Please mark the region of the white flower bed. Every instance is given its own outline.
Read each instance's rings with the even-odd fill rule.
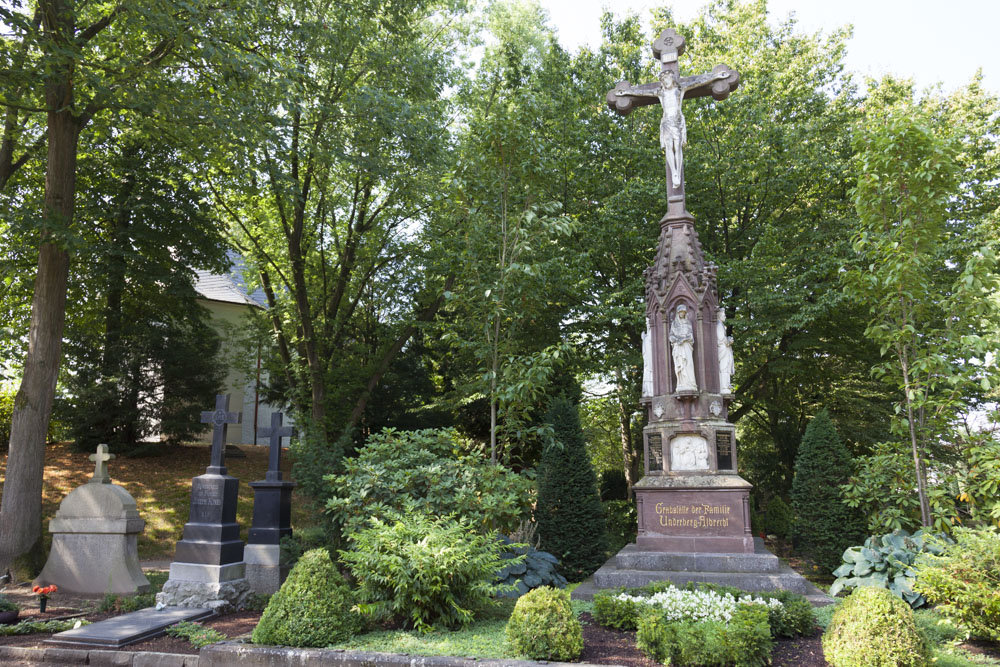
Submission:
[[[661,607],[666,613],[666,618],[671,621],[690,620],[695,622],[710,620],[724,623],[729,621],[736,610],[738,604],[758,604],[773,609],[783,609],[782,603],[775,599],[765,599],[748,595],[738,600],[729,594],[721,594],[707,590],[701,591],[687,591],[672,587],[648,597],[630,595],[623,593],[618,595],[615,599],[650,606]]]

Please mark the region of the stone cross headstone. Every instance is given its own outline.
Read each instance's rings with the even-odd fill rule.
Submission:
[[[111,484],[111,480],[107,468],[107,462],[117,457],[116,455],[109,453],[107,444],[99,444],[96,453],[89,456],[89,460],[95,463],[95,471],[89,483]]]
[[[55,516],[49,523],[49,529],[53,536],[51,549],[45,566],[35,583],[41,586],[55,584],[61,591],[87,595],[146,593],[150,586],[140,567],[137,552],[137,536],[143,531],[145,522],[140,518],[135,501],[123,487],[113,484],[107,470],[107,462],[115,457],[105,444],[100,444],[95,454],[89,457],[95,464],[94,474],[88,482],[75,489],[64,498]]]
[[[192,481],[189,521],[185,524],[182,538],[177,544],[169,578],[157,598],[157,603],[190,607],[209,607],[221,613],[241,604],[249,592],[243,557],[244,544],[239,538],[240,528],[236,521],[238,480],[226,473],[224,454],[227,425],[240,423],[241,413],[228,411],[229,395],[218,395],[214,410],[202,412],[201,422],[213,425],[213,435],[210,464],[203,475],[195,477]]]
[[[226,474],[225,461],[225,449],[228,424],[236,424],[240,423],[241,414],[237,412],[229,412],[230,395],[217,395],[215,409],[211,411],[202,411],[201,416],[201,423],[211,424],[213,428],[211,455],[211,462],[207,472],[224,475]]]
[[[295,483],[282,480],[280,465],[281,437],[292,437],[294,430],[289,426],[282,426],[283,416],[279,411],[271,415],[271,426],[259,430],[259,435],[270,439],[269,468],[263,481],[257,481],[250,484],[254,491],[253,517],[244,557],[247,564],[247,577],[254,592],[268,595],[276,592],[287,575],[289,566],[281,560],[280,543],[281,539],[292,534],[290,522],[291,508],[291,493]]]

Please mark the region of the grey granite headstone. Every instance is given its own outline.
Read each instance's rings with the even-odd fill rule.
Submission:
[[[151,607],[95,623],[55,634],[49,639],[45,640],[46,644],[67,645],[81,645],[97,647],[117,648],[163,635],[167,627],[183,621],[197,621],[212,617],[215,613],[208,609],[201,608],[167,607],[160,610]]]
[[[87,595],[120,594],[134,594],[149,591],[150,585],[140,568],[137,551],[137,536],[143,531],[145,522],[140,518],[135,501],[123,487],[111,483],[106,464],[115,456],[108,453],[108,445],[101,444],[90,458],[95,464],[95,472],[90,480],[67,495],[48,527],[53,536],[49,558],[35,583],[42,586],[54,584],[62,591]]]

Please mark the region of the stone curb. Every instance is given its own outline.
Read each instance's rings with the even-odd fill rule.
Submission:
[[[92,649],[12,647],[0,646],[0,664],[17,663],[36,663],[50,665],[87,665],[107,667],[199,667],[199,656],[193,655],[150,652],[135,652]]]
[[[366,652],[337,649],[306,649],[258,646],[231,641],[210,645],[201,650],[198,667],[222,667],[238,664],[242,667],[283,667],[291,665],[298,667],[328,666],[339,667],[536,667],[541,664],[553,667],[609,667],[578,663],[570,663],[497,659],[487,659]]]

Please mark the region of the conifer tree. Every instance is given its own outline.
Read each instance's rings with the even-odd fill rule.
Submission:
[[[539,548],[550,552],[561,560],[560,572],[571,582],[581,581],[602,565],[606,557],[607,533],[595,475],[587,453],[576,405],[563,396],[552,400],[546,420],[554,429],[554,441],[545,448],[540,461],[538,483],[538,499],[535,516],[538,524]]]
[[[841,556],[846,548],[861,542],[864,536],[864,524],[861,516],[842,501],[839,487],[847,482],[852,472],[851,456],[842,442],[826,410],[815,416],[808,425],[797,452],[791,497],[794,516],[793,539],[796,549],[822,567],[832,571],[841,563]]]

